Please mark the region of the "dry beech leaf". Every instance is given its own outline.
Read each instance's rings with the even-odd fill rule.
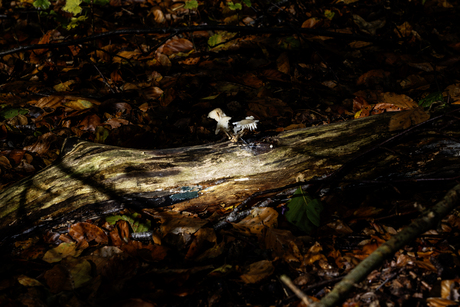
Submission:
[[[24,150],[37,153],[38,155],[42,155],[48,152],[48,151],[50,147],[54,142],[58,140],[58,137],[52,132],[48,132],[38,137],[37,141],[34,144],[24,147]]]
[[[142,90],[142,95],[148,100],[155,100],[161,97],[161,95],[165,92],[160,88],[155,86],[151,86]]]
[[[443,280],[441,283],[441,297],[445,299],[454,300],[458,300],[459,285],[460,279],[456,278],[457,279],[447,280]]]
[[[166,19],[163,12],[159,6],[156,6],[151,9],[148,15],[148,17],[151,16],[153,16],[153,20],[154,20],[156,24],[163,24],[166,20]]]
[[[454,306],[458,304],[458,302],[442,298],[431,297],[426,299],[427,305],[427,306],[432,307],[443,307]]]
[[[277,224],[278,212],[272,208],[254,208],[249,216],[237,223],[233,224],[234,229],[239,232],[249,235],[253,234],[261,236],[265,228],[270,227],[276,227]]]
[[[273,274],[273,273],[275,269],[271,261],[267,260],[264,260],[253,263],[247,267],[247,273],[240,276],[243,281],[247,284],[249,284],[256,283],[265,278]]]
[[[0,167],[4,168],[5,169],[10,169],[12,168],[12,164],[11,166],[10,162],[7,157],[6,157],[2,155],[0,157]]]
[[[108,244],[108,238],[104,231],[99,227],[93,224],[84,222],[73,224],[69,230],[69,235],[78,242],[84,240],[90,241],[94,241],[101,244]]]
[[[313,28],[320,23],[322,23],[322,20],[318,18],[314,17],[312,17],[303,22],[302,26],[300,27],[305,28]]]
[[[255,88],[260,88],[264,85],[262,80],[261,80],[255,75],[251,73],[248,73],[244,75],[241,78],[245,85]]]
[[[37,107],[42,108],[47,107],[56,109],[57,107],[62,106],[62,102],[64,99],[64,97],[60,96],[55,96],[51,95],[51,96],[44,97],[38,100],[38,102],[34,105]]]
[[[189,40],[182,38],[178,38],[180,39],[172,39],[167,42],[161,47],[159,48],[159,52],[169,56],[170,55],[181,52],[188,52],[193,49],[193,44]]]
[[[394,131],[402,129],[406,129],[412,126],[412,125],[416,125],[425,121],[429,119],[430,115],[424,112],[422,108],[418,107],[407,111],[400,112],[391,117],[389,125],[389,132]]]
[[[272,250],[274,254],[278,257],[282,257],[285,261],[290,262],[301,262],[303,258],[303,254],[299,251],[303,248],[301,241],[296,237],[288,230],[279,229],[275,228],[267,228],[264,240],[266,249]]]
[[[402,25],[396,27],[398,28],[393,31],[400,37],[409,37],[412,33],[412,27],[408,22],[404,22]]]
[[[359,27],[361,31],[368,34],[375,35],[377,30],[383,27],[386,23],[385,19],[381,19],[370,22],[368,22],[358,15],[353,15],[353,22]]]
[[[142,53],[140,50],[129,51],[125,50],[117,53],[117,57],[116,55],[113,59],[113,63],[122,63],[126,62],[130,59],[134,58],[135,59],[143,54]]]
[[[453,104],[460,104],[460,84],[458,83],[448,86],[444,91],[443,94],[444,97],[450,97],[452,101]]]
[[[370,85],[379,84],[386,80],[390,75],[390,72],[382,70],[383,69],[378,69],[374,70],[370,70],[360,76],[357,81],[357,85],[364,85],[368,86]]]
[[[283,82],[284,81],[288,81],[288,80],[287,76],[278,70],[271,69],[267,69],[262,72],[261,71],[261,76],[264,77],[269,80],[279,81]]]
[[[384,103],[393,105],[400,108],[402,110],[413,109],[418,107],[418,104],[411,98],[403,94],[399,94],[388,92],[382,94],[380,98],[380,102],[377,106],[381,103]]]
[[[63,265],[58,264],[51,269],[45,272],[44,277],[49,288],[52,293],[58,293],[62,291],[69,291],[73,290],[71,276],[69,270]]]
[[[278,70],[283,73],[289,75],[290,71],[290,67],[288,54],[285,52],[281,54],[276,61]]]

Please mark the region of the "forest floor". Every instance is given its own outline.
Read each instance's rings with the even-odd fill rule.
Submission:
[[[322,1],[234,2],[220,0],[175,2],[169,1],[60,1],[36,1],[1,1],[0,72],[0,188],[4,188],[43,169],[58,159],[63,141],[72,136],[98,143],[149,150],[221,142],[227,137],[215,133],[216,122],[207,115],[218,107],[235,121],[251,116],[259,121],[256,132],[283,131],[323,125],[391,111],[418,110],[416,123],[438,114],[455,109],[460,102],[460,6],[453,1]],[[279,278],[285,274],[312,300],[320,300],[342,278],[385,241],[405,227],[424,210],[439,201],[457,181],[447,179],[439,183],[398,184],[389,182],[365,187],[343,185],[312,197],[324,207],[319,224],[308,232],[295,226],[286,217],[285,208],[296,189],[285,190],[274,205],[220,230],[212,228],[213,221],[233,211],[224,204],[218,213],[176,211],[172,208],[143,212],[127,210],[91,221],[68,222],[67,227],[29,235],[2,247],[0,274],[0,306],[303,306],[301,301]],[[460,265],[460,214],[452,212],[436,228],[419,237],[375,270],[344,301],[343,306],[455,306],[459,301]],[[134,234],[150,231],[149,237],[140,241]],[[252,27],[251,31],[236,26]]]

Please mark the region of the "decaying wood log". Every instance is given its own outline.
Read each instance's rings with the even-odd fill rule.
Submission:
[[[142,150],[123,148],[86,142],[68,142],[61,159],[31,177],[1,191],[0,196],[0,233],[2,237],[30,229],[89,205],[109,206],[114,203],[138,207],[157,207],[175,204],[181,208],[206,208],[211,211],[221,204],[230,205],[239,203],[253,193],[294,183],[299,175],[306,180],[328,174],[339,168],[359,152],[393,135],[387,130],[391,113],[341,123],[284,132],[268,138],[250,147],[228,142],[197,146],[159,150]],[[355,178],[365,177],[371,173],[372,167],[368,167]]]

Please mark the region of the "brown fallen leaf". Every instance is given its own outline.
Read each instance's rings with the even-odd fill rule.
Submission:
[[[271,261],[267,260],[264,260],[253,263],[246,268],[246,274],[241,275],[240,278],[247,284],[257,283],[259,281],[273,274],[273,273],[275,269]]]
[[[416,125],[425,121],[429,119],[430,115],[424,112],[422,108],[418,107],[410,110],[399,112],[392,117],[389,124],[389,131],[394,131],[402,129],[406,129],[412,126],[412,125]]]
[[[391,105],[395,107],[393,108],[398,108],[401,110],[409,109],[413,109],[418,107],[418,104],[411,98],[406,95],[402,94],[398,94],[390,92],[384,92],[386,93],[381,94],[379,98],[380,98],[380,102],[376,105],[377,108],[380,104],[385,105]],[[396,109],[394,110],[386,110],[389,111],[397,111]],[[387,108],[381,107],[385,110]]]

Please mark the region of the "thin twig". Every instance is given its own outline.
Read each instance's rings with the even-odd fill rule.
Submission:
[[[289,277],[285,275],[281,275],[280,278],[280,280],[290,288],[302,301],[306,306],[310,306],[313,302],[307,295],[294,285],[290,278]]]
[[[264,34],[268,33],[277,34],[295,34],[299,33],[325,36],[355,41],[355,40],[368,41],[385,44],[396,44],[397,42],[390,40],[381,39],[380,37],[341,33],[337,32],[328,31],[305,28],[298,28],[294,29],[290,28],[261,28],[242,26],[233,26],[208,25],[204,26],[169,28],[132,29],[128,29],[106,32],[81,38],[74,40],[57,43],[28,45],[0,52],[0,56],[36,49],[51,49],[73,45],[77,45],[86,42],[108,37],[122,35],[147,34],[169,34],[171,33],[175,35],[183,33],[198,31],[216,31],[239,32],[246,34]]]

